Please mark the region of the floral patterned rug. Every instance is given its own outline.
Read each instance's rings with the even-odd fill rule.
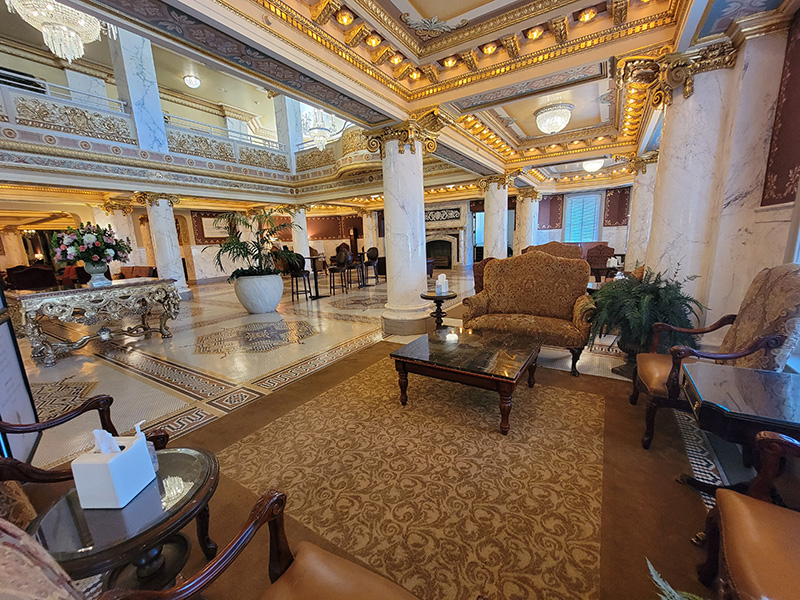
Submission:
[[[509,436],[500,436],[498,400],[496,393],[410,374],[407,407],[400,406],[394,364],[388,357],[218,453],[222,472],[258,494],[272,487],[287,492],[289,515],[421,598],[473,599],[480,594],[496,600],[538,598],[552,600],[594,599],[599,598],[604,399],[594,394],[544,386],[519,386],[515,392]]]

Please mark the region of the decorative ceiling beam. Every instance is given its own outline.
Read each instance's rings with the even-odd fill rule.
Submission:
[[[376,65],[382,65],[393,56],[397,53],[389,46],[385,45],[379,47],[371,53],[371,58],[372,62]]]
[[[414,69],[413,65],[407,62],[404,62],[394,69],[393,73],[396,80],[401,80],[408,76]]]
[[[476,54],[472,49],[467,51],[461,52],[458,54],[461,59],[466,65],[470,71],[476,71],[478,68]]]
[[[311,6],[310,9],[312,20],[319,25],[322,26],[326,25],[330,19],[342,6],[342,2],[339,0],[320,0]]]
[[[427,64],[425,65],[421,65],[420,69],[432,84],[438,83],[438,76],[439,72],[437,68],[432,64]]]
[[[354,48],[360,45],[372,32],[370,28],[363,22],[361,24],[355,25],[346,31],[344,37],[345,42],[349,47]]]
[[[568,18],[565,14],[564,16],[555,17],[548,22],[550,30],[554,35],[557,44],[562,44],[567,41],[568,33]]]
[[[627,21],[628,15],[629,0],[609,0],[609,10],[613,18],[614,26],[621,26]]]
[[[510,58],[518,58],[520,54],[520,45],[519,40],[516,34],[511,34],[501,38],[501,42],[503,46],[507,52]]]

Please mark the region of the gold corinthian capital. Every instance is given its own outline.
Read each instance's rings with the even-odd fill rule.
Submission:
[[[521,169],[507,172],[502,174],[494,175],[482,178],[479,180],[478,185],[480,189],[484,190],[488,188],[490,184],[496,184],[502,188],[508,188],[513,182],[515,178],[521,174]]]
[[[408,120],[398,124],[367,132],[367,149],[372,153],[380,151],[381,159],[385,158],[385,144],[389,141],[398,140],[399,153],[405,153],[405,146],[409,145],[411,153],[416,153],[416,141],[421,142],[423,153],[432,153],[436,150],[438,133],[445,127],[455,123],[454,117],[439,107],[437,107],[411,114]]]
[[[158,206],[160,200],[166,200],[171,207],[180,203],[180,198],[175,194],[166,194],[150,192],[135,192],[133,196],[134,201],[141,205]]]

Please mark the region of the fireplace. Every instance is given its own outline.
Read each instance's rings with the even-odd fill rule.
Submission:
[[[457,256],[458,238],[447,235],[429,235],[426,241],[426,257],[434,259],[434,269],[452,269],[457,261]]]

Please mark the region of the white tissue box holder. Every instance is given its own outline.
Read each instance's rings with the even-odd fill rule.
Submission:
[[[100,453],[92,452],[84,454],[72,461],[71,467],[80,504],[82,509],[98,509],[123,508],[151,482],[155,479],[155,473],[144,436],[115,437],[121,451],[113,453]]]

